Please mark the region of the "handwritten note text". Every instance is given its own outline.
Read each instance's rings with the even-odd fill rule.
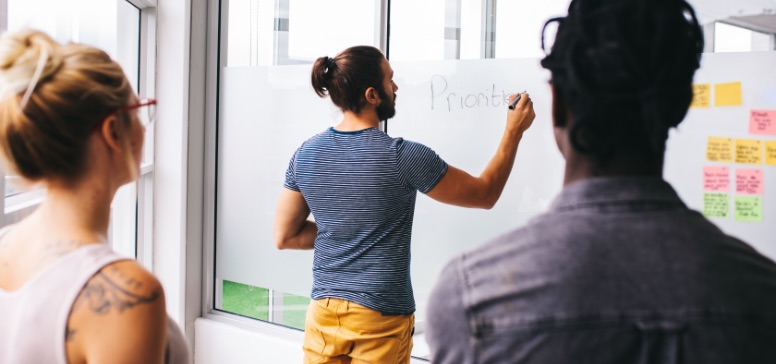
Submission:
[[[691,108],[709,108],[710,104],[711,95],[710,93],[711,89],[710,84],[693,84],[692,86],[693,96],[691,106]]]
[[[732,138],[712,137],[708,137],[708,140],[706,158],[708,161],[721,162],[733,162],[733,142]]]
[[[763,171],[760,169],[738,169],[735,174],[736,176],[736,192],[742,194],[746,194],[763,195]]]
[[[724,193],[704,193],[703,215],[707,217],[727,217],[729,209],[728,202],[728,194]]]
[[[736,155],[735,162],[743,164],[762,164],[762,143],[760,140],[752,139],[736,139]]]
[[[737,196],[735,200],[735,219],[739,221],[752,222],[762,222],[762,201],[761,197],[747,196]]]
[[[755,134],[776,135],[776,110],[750,110],[750,116],[749,131],[751,134]]]
[[[703,181],[704,191],[728,191],[730,182],[729,167],[721,166],[705,166],[703,169]]]

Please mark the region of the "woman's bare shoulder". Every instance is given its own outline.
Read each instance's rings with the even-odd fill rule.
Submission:
[[[126,362],[141,362],[156,363],[163,357],[167,322],[163,288],[159,280],[135,261],[127,260],[108,264],[87,281],[72,307],[66,330],[66,345],[69,362],[101,362],[105,360],[115,362],[116,358],[125,358]]]

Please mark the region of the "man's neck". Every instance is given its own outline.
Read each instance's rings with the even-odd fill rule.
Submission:
[[[599,177],[635,176],[648,177],[657,177],[662,178],[663,164],[663,160],[658,158],[650,157],[622,156],[614,157],[605,164],[599,163],[587,156],[575,153],[567,158],[565,167],[564,186],[580,180]]]
[[[377,128],[380,122],[375,111],[373,110],[363,110],[357,114],[349,111],[345,112],[343,119],[334,129],[338,131],[346,131],[344,132],[362,130],[370,128]]]

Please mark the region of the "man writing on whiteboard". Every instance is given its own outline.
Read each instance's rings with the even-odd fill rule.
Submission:
[[[485,245],[451,260],[441,274],[429,300],[427,339],[434,364],[501,363],[776,363],[776,265],[745,243],[723,233],[699,213],[688,209],[662,175],[664,153],[669,130],[684,119],[692,98],[692,81],[703,51],[703,36],[691,5],[682,0],[572,0],[567,17],[549,20],[558,25],[554,45],[540,64],[551,71],[552,113],[556,142],[566,161],[564,187],[547,213]]]
[[[359,46],[346,49],[334,58],[322,57],[315,62],[312,72],[312,85],[319,97],[329,96],[344,114],[341,122],[306,141],[291,158],[284,186],[277,205],[274,235],[278,249],[314,249],[312,301],[307,314],[303,349],[306,363],[339,363],[355,361],[366,363],[408,363],[412,346],[415,306],[410,278],[410,241],[416,195],[419,191],[440,202],[473,208],[491,208],[499,198],[512,168],[519,142],[535,117],[529,94],[522,94],[514,110],[508,110],[505,130],[497,151],[480,176],[476,177],[445,163],[433,150],[419,143],[390,137],[378,129],[379,121],[394,117],[397,86],[392,80],[393,70],[378,48]],[[311,212],[315,221],[307,220]]]

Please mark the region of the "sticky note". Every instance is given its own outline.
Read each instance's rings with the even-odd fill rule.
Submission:
[[[749,196],[737,196],[735,199],[735,218],[737,221],[754,222],[762,222],[762,202],[761,197]]]
[[[760,140],[752,139],[736,139],[736,155],[735,162],[743,164],[762,164],[762,144]]]
[[[727,217],[729,209],[728,202],[728,194],[724,193],[704,193],[703,215],[707,217]]]
[[[740,194],[746,194],[763,195],[763,169],[737,169],[735,173],[736,185],[736,192]]]
[[[704,191],[728,191],[730,182],[729,167],[721,166],[705,166],[703,169],[703,185]]]
[[[776,110],[751,110],[750,115],[749,132],[753,134],[776,135]]]
[[[723,162],[733,162],[733,138],[712,137],[708,137],[708,140],[706,158],[708,161]]]
[[[769,165],[776,165],[776,141],[767,141],[766,144],[766,164]]]
[[[714,89],[714,102],[715,106],[738,106],[742,104],[742,91],[741,82],[734,82],[730,83],[715,84]]]
[[[710,84],[692,84],[693,98],[690,107],[693,108],[708,108],[710,105],[711,94],[710,93],[711,89]]]

